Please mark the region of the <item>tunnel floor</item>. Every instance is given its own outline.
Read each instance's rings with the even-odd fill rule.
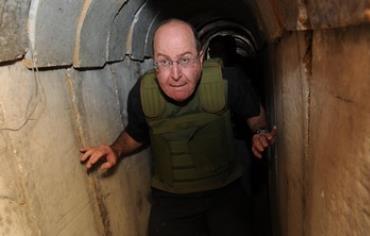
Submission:
[[[270,236],[274,235],[272,229],[270,198],[268,183],[268,168],[267,159],[257,160],[253,161],[252,167],[253,169],[251,175],[252,175],[251,182],[251,197],[250,195],[251,208],[250,223],[251,235],[258,236]]]

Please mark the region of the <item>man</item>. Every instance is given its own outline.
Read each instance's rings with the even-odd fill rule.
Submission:
[[[253,137],[253,153],[260,158],[263,151],[273,143],[276,130],[271,133],[266,131],[263,117],[259,117],[259,104],[252,102],[253,94],[249,87],[245,87],[250,91],[242,91],[242,87],[237,84],[226,86],[226,82],[222,79],[221,70],[217,63],[213,62],[203,64],[203,54],[193,29],[188,23],[173,18],[160,25],[155,32],[153,41],[155,72],[145,74],[131,90],[128,101],[129,124],[111,146],[105,145],[81,149],[81,159],[88,169],[100,160],[104,160],[101,169],[108,169],[117,164],[118,158],[125,157],[150,142],[153,154],[152,207],[149,225],[149,235],[173,236],[206,235],[246,235],[242,190],[237,180],[240,175],[232,153],[233,151],[230,132],[229,107],[237,110],[241,107],[253,130],[264,129]],[[245,103],[249,109],[242,108]]]

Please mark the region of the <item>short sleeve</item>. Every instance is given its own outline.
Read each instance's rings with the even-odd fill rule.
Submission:
[[[149,143],[149,129],[145,119],[141,104],[140,93],[140,84],[141,80],[139,79],[131,90],[130,90],[127,102],[128,123],[125,130],[130,136],[138,142],[143,143]]]

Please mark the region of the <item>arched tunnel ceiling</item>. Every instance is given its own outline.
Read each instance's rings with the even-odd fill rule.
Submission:
[[[125,57],[123,52],[128,53],[126,52],[131,52],[130,45],[126,46],[129,44],[129,40],[127,40],[127,36],[131,28],[126,26],[130,26],[133,22],[138,20],[134,19],[138,10],[146,0],[138,0],[134,1],[128,0],[125,4],[118,12],[112,23],[109,41],[109,61],[114,61],[121,60]],[[121,41],[123,43],[117,43]]]
[[[320,1],[316,0],[251,0],[217,1],[205,0],[201,1],[139,0],[67,0],[63,1],[55,0],[42,1],[38,0],[16,0],[12,1],[0,0],[0,62],[16,60],[25,54],[24,62],[26,66],[32,67],[32,50],[36,59],[37,67],[75,66],[73,67],[101,67],[108,62],[123,60],[126,55],[135,60],[141,60],[151,55],[151,31],[162,18],[176,17],[188,20],[199,27],[215,19],[224,18],[239,22],[251,30],[258,38],[260,32],[263,39],[273,40],[281,35],[283,31],[316,29],[342,27],[364,23],[370,21],[370,0],[359,0],[355,1],[341,0]]]
[[[113,20],[118,11],[126,0],[106,0],[104,1],[94,0],[84,2],[86,12],[83,10],[79,20],[79,26],[77,30],[75,50],[73,61],[74,67],[88,67],[92,65],[99,67],[104,65],[107,60],[109,51],[107,46]]]
[[[204,1],[192,2],[182,0],[178,1],[126,0],[118,0],[103,1],[99,0],[77,1],[59,1],[55,0],[47,1],[33,0],[30,8],[29,29],[29,38],[32,50],[26,56],[25,64],[32,68],[32,51],[37,58],[37,67],[48,67],[72,65],[79,68],[94,67],[102,67],[106,62],[122,60],[127,55],[138,61],[151,56],[151,46],[152,32],[159,20],[171,17],[177,17],[191,21],[195,25],[202,25],[213,19],[224,18],[234,19],[244,24],[251,26],[255,25],[254,17],[242,1],[234,1],[234,4],[229,4],[222,1],[217,2],[208,0]]]

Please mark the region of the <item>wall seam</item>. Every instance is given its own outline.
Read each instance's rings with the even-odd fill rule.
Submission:
[[[88,133],[87,135],[88,126],[87,122],[83,120],[83,114],[86,114],[83,104],[82,98],[78,98],[76,90],[74,87],[74,82],[78,90],[81,86],[81,81],[77,81],[72,79],[71,74],[72,69],[67,69],[65,76],[65,80],[66,86],[70,101],[71,107],[72,125],[74,126],[75,134],[79,142],[82,146],[86,146],[88,142]],[[107,208],[104,203],[104,197],[101,190],[97,176],[90,174],[90,171],[85,174],[91,176],[87,176],[87,182],[89,197],[94,204],[93,210],[95,223],[102,228],[103,232],[97,227],[98,232],[102,233],[101,236],[111,236],[110,223]]]
[[[308,211],[307,201],[307,197],[309,193],[310,186],[308,186],[309,181],[307,173],[309,167],[310,149],[310,133],[311,135],[310,126],[310,119],[311,97],[311,90],[310,83],[312,75],[312,60],[313,56],[312,52],[313,40],[313,30],[305,31],[305,52],[303,57],[304,69],[304,78],[303,82],[304,84],[303,88],[305,88],[304,95],[305,112],[304,127],[304,153],[302,169],[303,176],[302,193],[303,221],[303,236],[309,235],[307,232],[308,220],[307,209]]]

